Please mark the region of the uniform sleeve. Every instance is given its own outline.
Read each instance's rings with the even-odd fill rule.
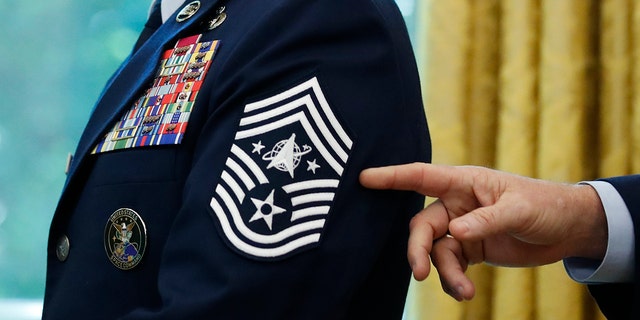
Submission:
[[[589,290],[596,300],[600,308],[607,317],[613,319],[628,319],[637,317],[640,312],[638,308],[638,303],[640,300],[640,288],[637,281],[630,283],[605,284],[597,285],[590,285]],[[639,258],[638,253],[638,246],[640,222],[638,220],[640,217],[640,200],[637,196],[637,192],[640,185],[640,175],[631,175],[627,176],[602,179],[611,184],[621,196],[627,207],[631,216],[633,223],[635,247],[634,252],[635,259],[634,272],[634,279],[639,279],[637,262]]]
[[[130,317],[198,318],[214,316],[223,319],[283,319],[400,318],[410,275],[406,257],[409,218],[422,208],[424,199],[416,193],[366,190],[358,184],[358,172],[368,167],[430,160],[430,144],[422,104],[416,67],[402,18],[392,1],[275,1],[265,10],[255,11],[250,1],[228,3],[228,19],[250,20],[242,23],[225,22],[225,32],[212,70],[213,78],[201,88],[199,99],[206,102],[189,124],[198,130],[185,133],[185,144],[193,149],[193,159],[182,192],[182,204],[163,251],[158,284],[163,303],[161,310],[141,310]]]

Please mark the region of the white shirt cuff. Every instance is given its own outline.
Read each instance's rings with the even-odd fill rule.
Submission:
[[[634,230],[630,212],[621,196],[611,184],[603,181],[589,181],[581,183],[591,185],[597,192],[603,205],[606,216],[608,228],[608,241],[606,254],[602,261],[576,257],[564,259],[564,264],[568,274],[575,281],[586,284],[630,282],[634,280],[635,250]]]

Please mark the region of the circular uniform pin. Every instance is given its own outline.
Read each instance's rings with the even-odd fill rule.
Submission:
[[[182,22],[192,17],[199,9],[201,5],[200,1],[193,1],[182,8],[180,12],[177,14],[176,19],[177,22]]]
[[[122,208],[115,211],[110,217],[105,227],[104,236],[104,244],[107,256],[112,263],[118,268],[124,270],[128,270],[133,268],[139,264],[143,257],[147,242],[146,227],[139,214],[133,210],[128,208]]]

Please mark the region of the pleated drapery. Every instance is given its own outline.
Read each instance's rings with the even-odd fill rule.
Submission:
[[[425,106],[432,136],[434,163],[451,165],[468,164],[487,166],[523,175],[571,183],[603,177],[640,172],[640,90],[633,90],[640,86],[640,0],[418,0],[419,18],[416,48],[422,78]],[[407,303],[407,319],[603,319],[585,286],[573,282],[567,275],[561,263],[542,267],[512,269],[477,265],[467,270],[476,285],[476,296],[472,301],[460,303],[443,293],[435,271],[424,283],[412,282]]]

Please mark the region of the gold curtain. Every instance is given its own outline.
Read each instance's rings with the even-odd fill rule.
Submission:
[[[640,43],[640,0],[418,0],[419,26],[416,47],[423,82],[425,105],[432,135],[434,163],[483,165],[523,175],[564,182],[575,182],[609,176],[640,172],[640,94],[633,91],[640,83]],[[423,282],[412,282],[406,308],[407,320],[430,319],[559,319],[563,320],[604,319],[585,287],[570,280],[561,263],[542,267],[514,269],[476,265],[467,270],[476,285],[476,297],[470,302],[459,303],[443,293],[436,272]]]

